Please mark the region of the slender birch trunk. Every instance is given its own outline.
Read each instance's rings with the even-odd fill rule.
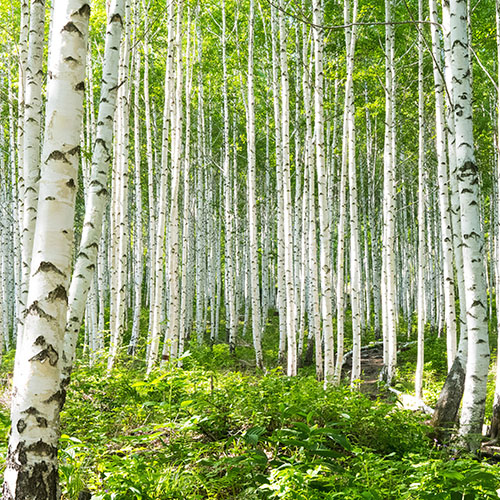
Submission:
[[[152,313],[150,328],[150,340],[147,359],[147,373],[151,372],[157,360],[161,335],[162,308],[164,295],[164,280],[163,276],[165,261],[164,251],[165,243],[166,212],[167,200],[167,180],[169,137],[169,124],[171,117],[172,101],[174,69],[174,38],[175,34],[174,21],[174,2],[169,2],[167,12],[167,27],[168,37],[167,60],[165,75],[165,94],[163,116],[162,145],[158,203],[157,207],[155,238],[155,261],[152,270],[154,274],[154,288],[152,296],[153,300],[151,305]]]
[[[30,23],[27,60],[25,71],[23,142],[23,165],[18,166],[23,169],[24,189],[23,198],[22,251],[21,304],[26,304],[32,252],[34,231],[36,220],[38,196],[38,182],[40,174],[40,154],[42,107],[42,89],[45,13],[45,0],[31,1],[30,16],[29,14]]]
[[[172,358],[176,358],[178,354],[180,297],[179,288],[179,194],[180,174],[182,163],[182,146],[181,148],[183,114],[182,99],[183,83],[182,60],[182,35],[181,31],[183,2],[177,2],[177,20],[175,44],[176,61],[175,102],[173,107],[171,140],[172,144],[171,167],[171,184],[170,188],[171,198],[168,230],[169,234],[169,248],[168,281],[169,293],[168,322],[162,356],[162,362]]]
[[[141,159],[140,109],[140,85],[141,81],[140,76],[140,69],[141,59],[139,50],[137,45],[139,41],[138,31],[139,25],[138,5],[136,2],[134,11],[135,40],[133,52],[134,64],[134,199],[135,206],[134,211],[133,246],[134,252],[133,259],[134,281],[134,296],[133,317],[131,338],[128,349],[128,355],[134,355],[137,347],[140,331],[140,322],[142,302],[143,262],[143,238],[142,215]]]
[[[287,349],[287,376],[293,376],[297,375],[297,348],[295,323],[296,319],[296,308],[293,275],[293,240],[292,219],[293,209],[292,204],[290,170],[290,152],[289,83],[287,47],[287,32],[283,11],[280,9],[278,13],[280,42],[281,102],[281,153],[283,192],[283,243],[285,286],[286,315]],[[280,0],[280,7],[284,8],[284,1]]]
[[[424,107],[423,70],[423,37],[422,30],[419,28],[418,41],[418,127],[419,131],[418,140],[418,249],[417,308],[417,363],[415,377],[415,396],[421,400],[422,396],[424,365],[424,339],[425,313],[424,309],[425,301],[424,275],[425,267],[425,173],[424,116]],[[419,21],[423,21],[423,1],[419,0],[418,5],[418,15]],[[432,25],[430,29],[434,29]]]
[[[283,242],[284,238],[284,230],[283,215],[284,211],[283,196],[283,178],[282,155],[282,131],[280,126],[281,106],[279,88],[279,76],[278,35],[279,23],[277,19],[277,11],[276,7],[273,3],[271,6],[271,33],[272,73],[273,105],[275,130],[276,168],[277,224],[277,279],[278,283],[277,292],[277,297],[279,316],[279,326],[280,334],[278,360],[278,364],[284,364],[286,354],[287,336],[287,306],[285,290],[286,286],[285,277],[285,258]]]
[[[247,129],[247,153],[248,163],[247,186],[248,208],[248,220],[250,263],[250,275],[251,297],[252,319],[252,332],[257,368],[263,368],[263,358],[261,340],[261,318],[260,295],[259,268],[258,237],[257,204],[256,206],[256,161],[255,138],[255,104],[253,84],[253,67],[254,63],[253,59],[254,27],[254,1],[250,0],[248,47],[248,74]]]
[[[332,274],[330,256],[330,247],[331,243],[327,201],[327,172],[325,160],[324,131],[324,86],[323,63],[324,33],[321,28],[323,21],[323,6],[321,0],[314,0],[312,5],[313,11],[313,28],[315,71],[314,94],[314,114],[315,118],[314,127],[317,177],[320,242],[320,270],[321,292],[321,310],[324,351],[324,359],[325,367],[324,371],[325,383],[331,382],[334,375],[335,362],[334,357],[334,344],[332,318]]]
[[[395,194],[395,176],[394,139],[395,128],[394,119],[395,79],[394,56],[394,35],[392,23],[392,0],[385,0],[386,31],[385,40],[386,64],[385,89],[386,99],[384,149],[384,201],[383,220],[384,226],[382,256],[382,318],[384,346],[384,366],[385,370],[383,375],[389,385],[392,380],[396,369],[397,351],[397,314],[396,291],[395,240],[396,209]]]
[[[350,274],[353,348],[351,379],[351,385],[361,378],[361,278],[359,232],[358,197],[356,164],[355,114],[353,84],[351,84],[349,91],[347,124],[348,138],[349,189],[350,211]],[[350,66],[350,72],[352,76],[354,64],[354,53],[357,33],[355,24],[352,30],[349,50]],[[352,22],[356,22],[357,16],[357,0],[354,0],[352,10]]]
[[[225,0],[222,0],[222,55],[223,77],[223,167],[224,197],[224,222],[225,226],[224,237],[224,250],[225,268],[226,314],[228,319],[227,332],[231,352],[234,351],[235,345],[237,326],[237,316],[234,285],[234,257],[233,244],[235,236],[234,225],[234,218],[232,201],[230,163],[229,125],[228,91],[227,86],[228,83],[226,45],[226,11]]]
[[[17,220],[17,233],[15,237],[19,239],[16,250],[17,255],[15,265],[17,295],[16,299],[17,309],[16,313],[17,329],[16,339],[22,338],[22,332],[24,323],[25,303],[29,278],[29,269],[25,273],[24,268],[29,266],[31,258],[30,249],[23,250],[24,201],[25,196],[24,151],[25,106],[27,65],[28,59],[28,49],[30,6],[28,0],[21,0],[20,5],[20,28],[18,49],[19,53],[18,67],[17,130],[17,182],[18,197],[16,197],[15,216]],[[17,250],[20,250],[21,257],[19,258]],[[11,127],[12,133],[15,129]],[[23,286],[23,279],[26,280]]]
[[[108,174],[110,170],[113,129],[113,118],[116,105],[120,47],[124,10],[124,0],[114,0],[110,5],[108,15],[102,83],[95,142],[93,147],[91,180],[87,194],[85,215],[81,239],[69,290],[68,307],[63,365],[63,384],[68,382],[73,364],[78,336],[83,317],[87,297],[97,262],[97,257],[102,230],[105,211],[108,198]]]
[[[497,304],[500,299],[500,146],[500,89],[497,92],[497,120],[496,143],[497,148],[496,167],[497,192],[496,195],[497,212],[496,227],[496,270],[495,295]],[[498,442],[500,431],[500,357],[497,349],[497,358],[495,390],[492,413],[492,417],[490,437],[493,442]],[[496,26],[497,56],[497,81],[500,82],[500,0],[496,0]],[[500,314],[498,314],[500,310],[500,305],[497,305],[497,331],[500,339]]]

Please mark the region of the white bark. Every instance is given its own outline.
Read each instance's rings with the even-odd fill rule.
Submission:
[[[86,300],[95,270],[103,224],[103,219],[108,198],[108,174],[110,169],[113,128],[113,118],[116,105],[120,43],[124,10],[124,0],[114,0],[109,9],[106,34],[104,64],[95,143],[93,147],[91,180],[87,194],[85,215],[80,245],[75,264],[69,292],[69,302],[65,341],[63,374],[65,378],[69,377],[73,364],[78,336],[84,313]]]
[[[415,377],[415,395],[418,399],[422,398],[423,375],[424,369],[424,348],[425,306],[424,287],[425,255],[425,175],[424,168],[425,164],[424,125],[424,108],[423,71],[423,35],[421,29],[419,29],[418,42],[418,127],[419,131],[418,140],[418,261],[417,265],[418,269],[417,288],[417,361]],[[423,1],[419,0],[418,5],[418,13],[419,21],[423,21]]]
[[[392,0],[385,0],[386,31],[385,40],[386,73],[385,82],[386,103],[384,149],[384,197],[383,220],[384,228],[383,237],[382,260],[382,319],[384,346],[384,363],[387,381],[390,385],[395,372],[397,356],[397,341],[396,337],[397,317],[396,291],[395,238],[396,211],[395,194],[395,173],[394,142],[395,126],[394,119],[395,79],[394,56],[394,35],[392,23]]]
[[[325,160],[324,133],[324,86],[323,63],[324,32],[321,28],[323,21],[323,6],[321,0],[314,0],[312,5],[313,11],[313,24],[315,73],[314,90],[314,114],[315,118],[314,129],[317,177],[320,244],[321,313],[324,348],[324,361],[325,367],[324,371],[325,383],[331,382],[334,374],[334,344],[332,318],[332,276],[330,254],[330,247],[331,243],[327,201],[327,172]]]
[[[283,192],[283,241],[285,288],[286,312],[287,358],[287,376],[293,376],[297,374],[297,348],[295,323],[296,319],[295,291],[293,277],[293,241],[292,218],[293,212],[291,191],[290,168],[290,148],[289,87],[287,45],[287,32],[283,10],[278,11],[280,42],[281,100],[281,156]],[[280,6],[284,8],[284,1],[280,0]]]
[[[32,253],[34,231],[37,211],[38,193],[38,183],[40,172],[40,157],[42,106],[43,55],[44,47],[45,7],[44,0],[31,2],[30,15],[30,24],[26,67],[24,100],[23,161],[23,170],[24,188],[23,197],[22,252],[21,304],[25,306],[28,290],[28,284],[30,273],[30,265]],[[21,315],[20,321],[22,325],[23,318]]]
[[[484,261],[483,257],[484,237],[480,219],[480,200],[478,169],[475,162],[472,117],[470,69],[467,29],[468,12],[465,0],[451,0],[450,7],[451,15],[451,69],[453,82],[452,91],[455,126],[456,154],[461,212],[462,246],[463,256],[468,337],[468,357],[463,401],[459,433],[470,450],[475,451],[479,445],[484,415],[489,358],[487,303]]]
[[[59,431],[59,413],[64,401],[64,391],[60,386],[62,354],[73,241],[73,221],[77,187],[78,168],[83,107],[87,37],[90,6],[82,0],[60,0],[55,3],[53,22],[53,35],[49,50],[45,139],[43,148],[38,210],[31,267],[34,271],[30,279],[27,311],[23,336],[22,349],[18,349],[18,358],[14,376],[14,394],[11,411],[12,426],[3,484],[3,498],[11,500],[37,498],[43,492],[43,497],[49,500],[57,500],[60,494],[58,483],[57,458]]]
[[[283,196],[282,141],[282,133],[280,125],[281,108],[279,88],[279,80],[278,29],[277,10],[273,3],[271,6],[271,28],[272,76],[273,104],[275,131],[276,161],[276,185],[277,207],[277,279],[278,283],[277,292],[277,299],[279,314],[279,328],[280,334],[278,359],[278,363],[283,363],[285,359],[285,355],[287,339],[287,310],[285,288],[286,288],[285,275],[285,260],[283,240],[284,240],[284,230],[283,215],[284,211]]]
[[[23,322],[26,304],[22,301],[26,299],[27,289],[27,284],[25,285],[23,293],[23,275],[26,282],[29,278],[29,273],[24,273],[22,237],[23,239],[24,207],[25,188],[24,171],[24,139],[26,79],[28,52],[29,24],[30,12],[29,0],[22,0],[20,3],[20,26],[18,50],[19,54],[18,66],[17,127],[17,156],[18,166],[17,171],[18,175],[15,185],[17,185],[18,195],[14,208],[17,221],[17,235],[15,232],[15,237],[20,239],[16,249],[21,254],[21,258],[17,257],[15,262],[16,268],[16,282],[18,290],[17,297],[17,309],[16,313],[17,327],[17,339],[22,338]],[[26,257],[27,261],[31,259],[31,253]],[[14,128],[10,127],[13,135]],[[11,87],[9,84],[9,92]]]
[[[140,66],[141,58],[137,45],[139,41],[138,31],[139,23],[138,6],[136,3],[134,15],[135,34],[134,53],[134,161],[134,201],[135,207],[133,233],[133,238],[134,252],[133,256],[134,284],[134,298],[132,332],[128,350],[130,356],[134,354],[137,347],[140,331],[140,322],[142,302],[143,262],[143,238],[142,215],[141,160],[140,109]]]
[[[226,45],[226,11],[225,0],[222,1],[222,55],[223,77],[223,166],[224,198],[224,222],[225,226],[224,237],[225,281],[225,289],[226,314],[228,321],[227,327],[230,350],[234,352],[237,327],[237,316],[234,285],[234,260],[233,243],[235,235],[234,228],[234,219],[231,188],[229,134],[229,120],[228,97],[227,82],[228,84]]]
[[[174,2],[170,2],[168,6],[167,19],[168,44],[167,53],[167,61],[165,75],[165,93],[162,138],[162,146],[160,176],[155,233],[155,260],[151,270],[154,275],[154,287],[151,306],[152,314],[150,328],[150,340],[147,361],[147,373],[151,372],[157,360],[161,333],[162,308],[164,293],[164,281],[163,276],[165,260],[164,254],[167,198],[168,141],[168,129],[172,104],[172,100],[174,68],[173,62],[174,52],[174,37],[175,33],[174,22]]]
[[[250,0],[248,47],[248,82],[247,121],[247,154],[248,162],[247,185],[248,209],[248,220],[250,264],[251,307],[252,311],[252,332],[257,368],[263,368],[263,358],[261,340],[261,318],[260,295],[259,268],[258,237],[258,229],[256,195],[256,161],[255,138],[255,102],[253,85],[253,67],[254,63],[253,59],[254,27],[254,1]]]
[[[169,297],[168,320],[162,356],[162,362],[172,358],[176,358],[178,354],[180,297],[179,288],[179,195],[180,173],[182,162],[182,146],[181,148],[183,113],[182,99],[183,83],[182,60],[182,44],[181,29],[183,2],[177,2],[177,21],[175,45],[176,57],[176,63],[175,100],[173,110],[171,140],[172,144],[171,167],[171,183],[170,188],[171,198],[168,230],[169,234],[169,252],[168,275]]]

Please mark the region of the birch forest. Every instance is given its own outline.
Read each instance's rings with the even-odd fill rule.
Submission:
[[[0,472],[3,500],[268,499],[468,500],[500,498],[500,359],[498,353],[500,272],[500,0],[93,0],[0,0]]]

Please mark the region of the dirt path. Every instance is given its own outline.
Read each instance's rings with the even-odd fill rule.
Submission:
[[[361,367],[362,377],[361,392],[372,395],[376,397],[378,390],[378,384],[379,376],[383,366],[383,344],[377,344],[370,346],[362,347],[361,352]],[[350,375],[352,367],[352,352],[346,354],[342,372],[342,378],[350,378]]]

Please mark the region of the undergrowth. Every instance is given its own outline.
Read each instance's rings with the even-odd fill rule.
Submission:
[[[438,446],[429,438],[424,416],[396,408],[393,401],[373,398],[345,386],[325,389],[313,376],[285,377],[280,368],[256,374],[223,344],[193,349],[183,358],[183,368],[167,364],[145,377],[142,363],[124,361],[107,378],[105,363],[91,368],[83,364],[75,371],[62,416],[62,432],[60,454],[60,476],[64,500],[76,500],[82,490],[89,489],[93,500],[226,499],[285,499],[289,500],[358,499],[378,500],[425,499],[469,500],[498,498],[499,468],[471,457],[459,456],[451,449]],[[0,414],[0,448],[5,456],[8,418],[5,407]],[[410,375],[410,353],[401,356],[400,383],[405,384],[405,374]],[[427,369],[431,374],[439,348],[430,343]],[[440,367],[428,379],[439,378]]]

